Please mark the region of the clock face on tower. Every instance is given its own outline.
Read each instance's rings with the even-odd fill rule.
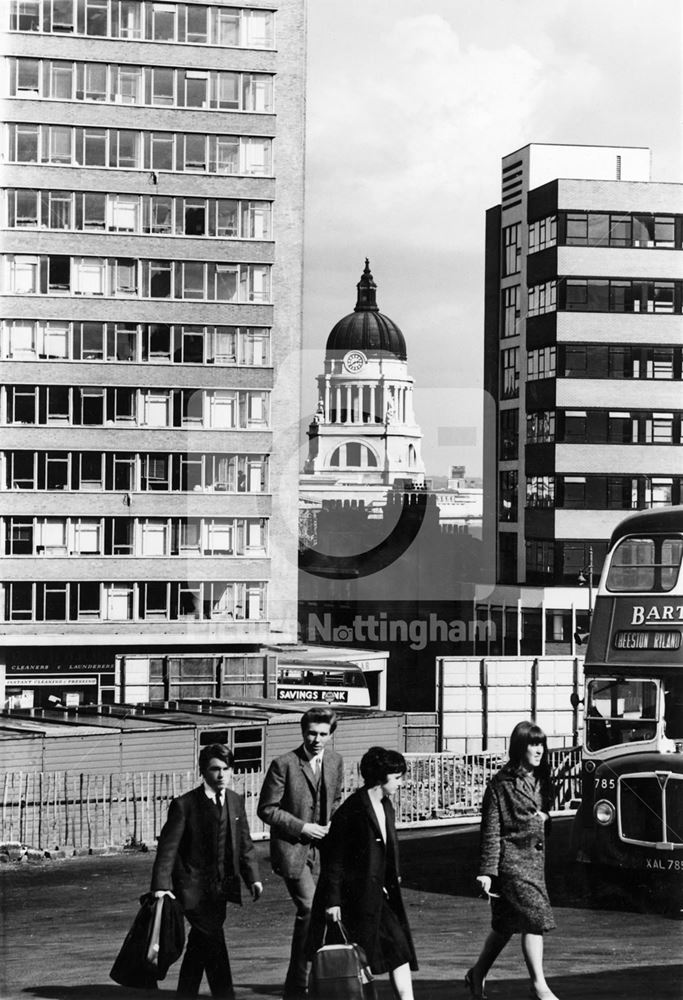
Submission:
[[[355,350],[350,351],[344,356],[343,363],[346,370],[352,373],[356,373],[362,370],[365,365],[367,360],[364,354],[361,351]]]

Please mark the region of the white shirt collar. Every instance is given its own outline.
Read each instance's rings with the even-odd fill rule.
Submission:
[[[220,793],[211,788],[205,780],[203,780],[203,786],[205,795],[214,803],[218,794],[222,795],[222,801],[225,801],[225,791],[220,792]]]

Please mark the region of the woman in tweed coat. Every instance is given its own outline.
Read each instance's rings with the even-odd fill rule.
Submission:
[[[477,961],[466,975],[465,982],[473,1000],[486,997],[483,989],[486,976],[497,957],[515,932],[521,933],[522,952],[531,977],[531,1000],[557,1000],[545,979],[543,968],[543,933],[556,927],[545,886],[545,837],[551,801],[551,786],[545,734],[536,724],[524,721],[514,726],[509,745],[509,761],[491,781],[486,791],[482,809],[480,874],[476,877],[492,906],[492,927]]]

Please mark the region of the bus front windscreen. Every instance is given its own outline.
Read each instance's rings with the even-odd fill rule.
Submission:
[[[586,722],[586,748],[593,752],[612,746],[629,743],[650,741],[655,738],[657,725],[657,702],[658,682],[651,680],[630,680],[610,678],[596,678],[589,681],[587,689]]]

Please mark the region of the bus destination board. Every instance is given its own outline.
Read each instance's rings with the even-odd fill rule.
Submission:
[[[678,650],[681,645],[681,631],[659,630],[645,631],[639,630],[637,631],[619,631],[614,635],[613,645],[615,649],[626,650]]]

